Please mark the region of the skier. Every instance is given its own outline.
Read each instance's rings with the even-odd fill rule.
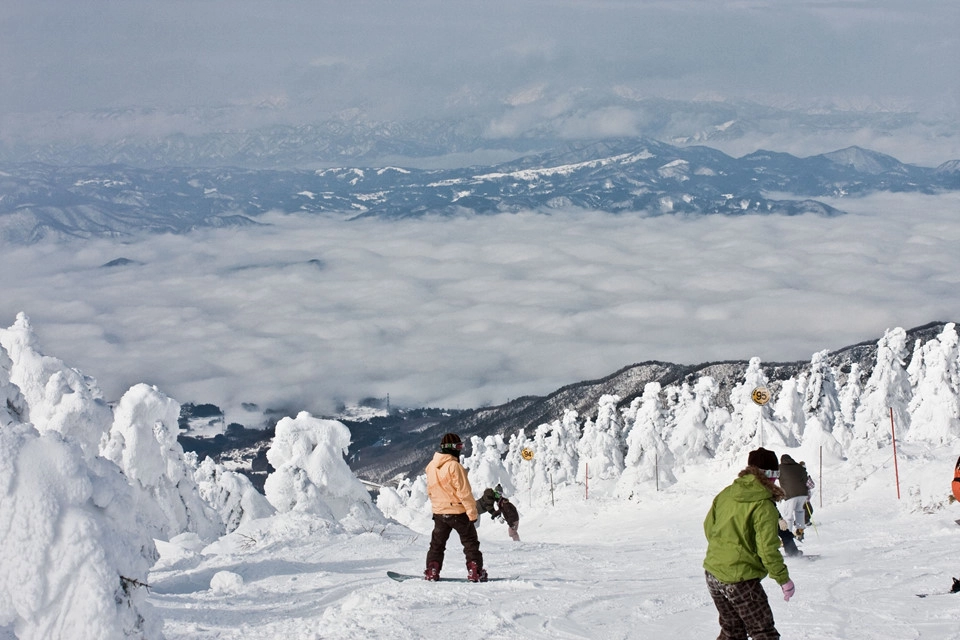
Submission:
[[[456,530],[463,546],[469,582],[487,582],[487,572],[483,568],[483,558],[479,548],[476,526],[478,515],[477,506],[466,471],[458,460],[464,446],[458,434],[449,433],[442,436],[440,448],[426,468],[427,488],[433,511],[434,528],[426,560],[424,579],[430,581],[438,581],[444,558],[446,544],[452,530]]]
[[[518,535],[519,515],[517,509],[507,498],[502,495],[503,490],[501,485],[497,484],[495,488],[488,488],[484,490],[483,494],[477,503],[478,509],[481,513],[490,513],[492,519],[500,518],[508,524],[508,533],[512,540],[519,542],[520,540]]]
[[[786,499],[778,505],[782,517],[786,522],[789,530],[793,531],[796,539],[802,542],[804,538],[805,514],[805,506],[809,498],[808,475],[804,466],[798,463],[788,454],[783,454],[780,459],[779,472],[779,482]]]
[[[718,611],[721,630],[718,640],[746,640],[748,635],[754,640],[771,640],[780,638],[766,594],[760,580],[769,574],[781,587],[786,602],[794,595],[795,587],[779,549],[778,528],[779,515],[775,503],[784,496],[782,490],[774,484],[779,468],[776,454],[762,447],[750,452],[746,468],[739,473],[738,478],[715,497],[703,524],[708,546],[703,565],[708,589]]]

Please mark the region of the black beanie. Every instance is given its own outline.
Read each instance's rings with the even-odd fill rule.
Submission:
[[[760,447],[760,448],[750,452],[748,458],[748,465],[756,467],[763,470],[775,471],[779,471],[779,465],[776,454],[772,451]]]
[[[463,446],[457,447],[462,442],[459,436],[453,433],[447,433],[441,438],[440,449],[442,453],[453,453],[454,455],[458,455]]]

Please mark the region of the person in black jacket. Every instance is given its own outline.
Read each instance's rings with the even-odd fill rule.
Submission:
[[[482,496],[477,502],[478,511],[482,513],[490,513],[492,519],[500,518],[508,524],[508,533],[513,541],[520,541],[518,534],[519,516],[518,512],[514,505],[502,495],[502,487],[499,483],[495,488],[489,488],[485,489]]]
[[[802,541],[804,536],[805,514],[805,505],[809,497],[808,475],[804,466],[797,462],[787,454],[782,454],[780,462],[780,470],[779,483],[785,494],[785,499],[778,505],[782,518],[786,523],[787,529],[793,532],[797,540]]]

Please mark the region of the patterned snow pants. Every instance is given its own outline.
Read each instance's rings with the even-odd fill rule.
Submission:
[[[722,583],[709,572],[705,572],[707,586],[710,594],[719,613],[719,623],[722,631],[716,640],[745,640],[749,637],[753,640],[775,640],[780,638],[766,594],[759,579],[753,579],[731,584]]]

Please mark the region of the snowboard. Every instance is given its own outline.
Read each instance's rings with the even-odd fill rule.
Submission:
[[[395,581],[402,582],[408,580],[424,580],[423,575],[408,574],[404,574],[392,571],[387,571],[387,576]],[[441,577],[439,581],[442,582],[455,582],[466,583],[470,581],[465,578],[455,578]],[[516,576],[514,577],[489,577],[487,581],[488,582],[514,580],[519,578]]]
[[[918,593],[916,597],[924,598],[931,595],[951,595],[955,594],[960,593],[960,582],[957,578],[953,578],[953,583],[950,591],[939,592],[923,593]]]

